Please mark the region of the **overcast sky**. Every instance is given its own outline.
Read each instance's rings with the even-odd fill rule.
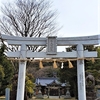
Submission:
[[[61,30],[57,33],[59,33],[59,36],[66,36],[68,37],[73,36],[77,36],[92,35],[99,34],[98,19],[99,21],[98,16],[98,3],[100,0],[50,0],[53,1],[53,5],[54,9],[57,9],[58,13],[58,17],[57,21],[60,26],[62,26]],[[6,2],[6,0],[0,0],[0,4],[2,2]],[[12,1],[14,0],[10,0],[8,1]]]
[[[62,36],[78,36],[91,35],[98,34],[98,9],[99,9],[98,7],[99,3],[98,5],[99,0],[53,0],[54,2],[53,4],[56,9],[58,9],[59,15],[58,22],[64,27],[58,32],[61,34],[65,34]]]

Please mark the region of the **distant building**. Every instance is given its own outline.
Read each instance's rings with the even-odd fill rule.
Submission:
[[[62,83],[57,79],[59,78],[53,77],[48,77],[46,78],[37,78],[35,82],[36,84],[36,93],[38,93],[39,89],[42,93],[42,95],[47,95],[50,96],[48,95],[52,96],[56,96],[65,95],[66,91],[66,83]]]

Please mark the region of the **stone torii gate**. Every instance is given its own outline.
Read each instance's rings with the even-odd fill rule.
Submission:
[[[1,34],[1,39],[2,39],[8,43],[8,45],[20,45],[21,47],[22,48],[18,51],[14,52],[7,52],[7,56],[10,58],[19,58],[19,68],[18,81],[17,92],[17,96],[16,100],[24,100],[25,81],[25,77],[26,67],[27,58],[76,58],[77,60],[77,70],[78,88],[78,100],[86,100],[86,96],[85,79],[85,74],[84,59],[86,58],[97,57],[97,53],[96,51],[88,52],[88,51],[83,49],[83,46],[86,45],[98,45],[99,43],[99,35],[91,36],[77,37],[73,37],[65,38],[67,37],[62,38],[58,38],[55,36],[53,36],[45,38],[33,38],[23,37],[19,37],[4,35]],[[57,52],[57,46],[69,46],[71,45],[76,45],[77,49],[76,51],[68,52]],[[46,52],[33,52],[29,50],[27,50],[27,46],[29,45],[38,46],[46,46],[47,50]]]

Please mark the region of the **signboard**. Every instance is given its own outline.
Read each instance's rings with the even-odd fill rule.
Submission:
[[[57,53],[57,42],[56,38],[58,37],[54,36],[52,37],[48,37],[47,40],[47,55],[56,55]]]

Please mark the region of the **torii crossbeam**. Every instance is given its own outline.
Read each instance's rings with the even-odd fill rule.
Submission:
[[[100,42],[100,37],[99,35],[91,36],[77,37],[73,37],[65,38],[67,37],[62,38],[58,38],[55,36],[53,36],[45,38],[38,38],[18,37],[5,35],[1,34],[1,38],[9,44],[7,45],[20,45],[21,47],[20,51],[13,52],[9,52],[8,50],[7,56],[11,58],[19,58],[19,70],[18,81],[17,92],[17,96],[16,100],[24,100],[24,94],[25,82],[25,78],[26,66],[27,58],[76,58],[77,60],[77,70],[78,88],[78,100],[86,100],[86,96],[85,79],[84,60],[83,58],[93,57],[97,57],[97,52],[95,51],[89,52],[84,50],[83,47],[85,45],[98,45]],[[68,52],[57,52],[57,46],[69,46],[71,45],[76,45],[77,49],[76,51]],[[27,46],[29,45],[38,46],[44,46],[48,49],[47,50],[46,52],[33,52],[29,50],[27,50]]]

